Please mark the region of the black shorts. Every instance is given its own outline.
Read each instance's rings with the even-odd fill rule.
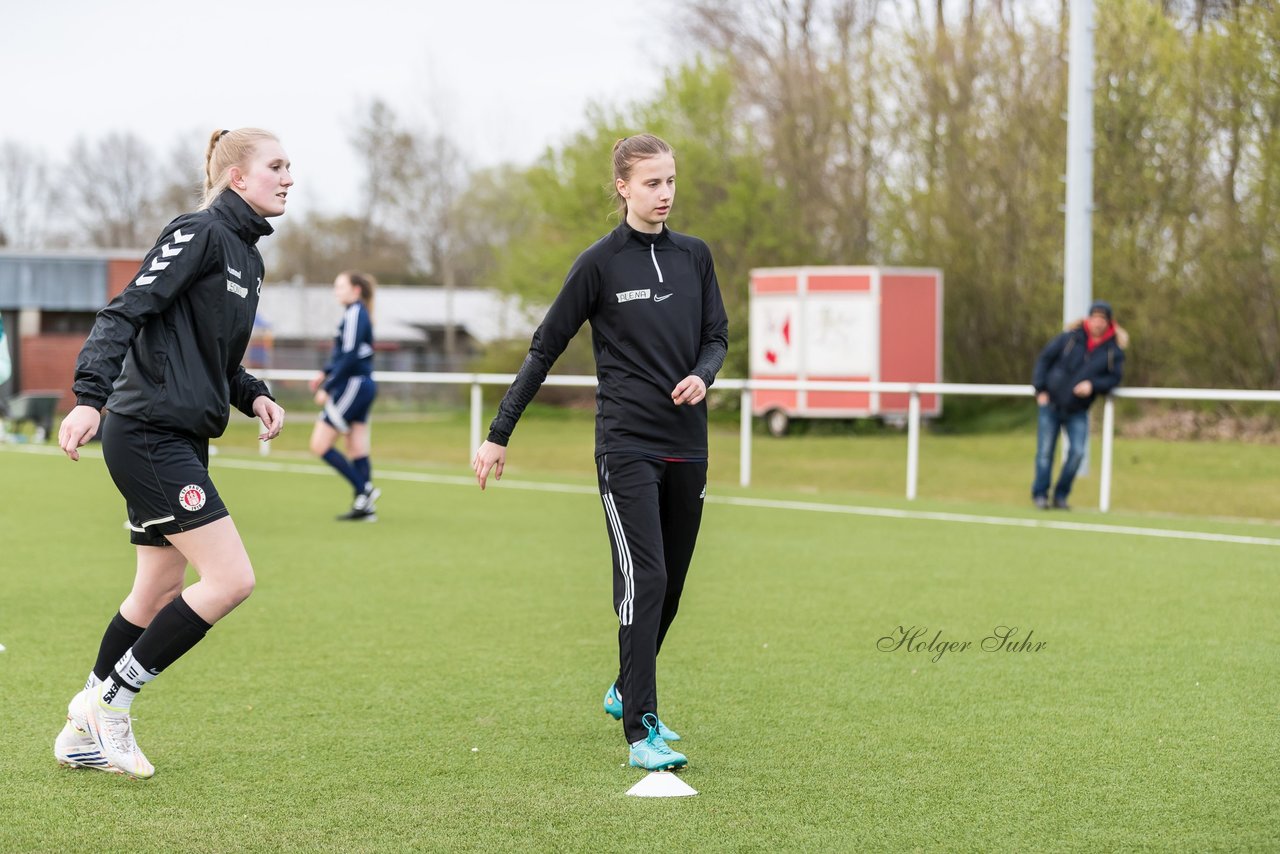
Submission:
[[[116,486],[125,499],[132,544],[168,547],[166,535],[201,527],[229,514],[208,474],[208,442],[153,427],[144,422],[117,414],[107,414],[102,429],[102,448],[107,467]]]

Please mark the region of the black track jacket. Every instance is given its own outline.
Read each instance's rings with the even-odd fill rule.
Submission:
[[[78,358],[73,386],[76,402],[148,422],[156,427],[200,438],[216,438],[224,433],[232,404],[252,418],[252,403],[259,395],[269,395],[265,384],[247,373],[240,364],[252,333],[265,268],[256,241],[274,229],[235,192],[227,190],[206,210],[184,215],[171,222],[146,258],[135,280],[100,311]]]
[[[727,352],[728,323],[710,252],[704,241],[665,229],[659,235],[637,232],[624,222],[581,254],[572,267],[561,290],[532,339],[529,353],[490,426],[489,440],[505,447],[523,410],[536,393],[550,369],[584,321],[590,321],[598,382],[597,393],[596,454],[631,452],[676,459],[705,459],[707,455],[706,400],[692,406],[672,404],[671,392],[686,376],[697,375],[710,388]]]

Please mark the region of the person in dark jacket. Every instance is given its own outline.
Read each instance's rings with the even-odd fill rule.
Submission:
[[[101,769],[142,779],[154,775],[154,768],[138,747],[131,727],[130,706],[142,687],[201,640],[208,629],[250,595],[256,581],[244,544],[208,472],[209,440],[224,433],[231,406],[262,422],[261,440],[276,438],[286,415],[263,384],[240,366],[252,329],[265,271],[256,241],[274,231],[266,219],[283,214],[292,180],[289,161],[276,136],[256,128],[214,131],[207,146],[204,200],[199,211],[176,218],[164,230],[133,281],[99,313],[78,358],[73,387],[77,404],[60,424],[59,445],[73,462],[101,425],[103,454],[110,475],[124,498],[137,564],[134,586],[105,630],[92,673],[68,706],[67,723],[55,742],[55,757],[64,765]],[[187,563],[194,566],[200,580],[183,589]]]
[[[1084,456],[1089,430],[1088,411],[1097,396],[1111,391],[1121,382],[1128,338],[1126,332],[1114,323],[1112,307],[1107,301],[1095,301],[1086,318],[1073,324],[1047,344],[1039,356],[1034,369],[1033,381],[1038,407],[1038,430],[1032,498],[1038,508],[1069,509],[1067,501],[1077,472]],[[1049,496],[1054,452],[1060,431],[1066,431],[1068,450],[1050,503]]]
[[[344,308],[329,360],[309,383],[317,404],[323,407],[314,427],[310,442],[310,451],[329,464],[351,484],[354,492],[353,504],[348,512],[337,517],[341,521],[376,521],[376,502],[381,494],[371,480],[369,413],[378,392],[373,377],[373,342],[372,311],[376,280],[371,275],[348,270],[337,276],[334,283],[334,296]],[[349,458],[334,448],[338,434],[344,435]]]
[[[491,471],[501,479],[507,445],[518,420],[560,354],[584,322],[590,322],[598,377],[595,451],[598,481],[613,553],[614,605],[619,621],[619,676],[604,695],[604,710],[622,721],[631,765],[652,770],[684,766],[688,759],[667,744],[680,738],[657,718],[656,657],[677,610],[700,525],[707,473],[707,416],[705,396],[727,353],[728,325],[710,251],[702,240],[669,230],[666,225],[675,194],[675,158],[670,145],[650,133],[621,139],[612,150],[615,190],[623,223],[580,254],[533,339],[528,354],[472,462],[482,490]]]

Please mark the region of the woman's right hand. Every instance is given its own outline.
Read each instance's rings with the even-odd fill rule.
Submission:
[[[98,431],[101,421],[101,416],[99,410],[87,405],[77,405],[69,412],[60,425],[58,437],[59,446],[72,461],[79,461],[78,449],[92,439]]]
[[[1036,397],[1037,403],[1042,406],[1049,404],[1049,396],[1048,392],[1042,392],[1038,393]]]
[[[324,381],[326,375],[322,372],[317,372],[308,382],[309,390],[315,393]]]
[[[496,481],[501,479],[505,463],[506,447],[486,440],[477,450],[473,459],[473,469],[476,475],[480,488],[484,491],[490,471],[493,471]]]

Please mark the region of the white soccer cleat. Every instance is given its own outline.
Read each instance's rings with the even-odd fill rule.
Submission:
[[[379,489],[371,485],[356,496],[353,502],[352,510],[361,513],[371,513],[376,511],[376,502],[381,494]]]
[[[100,688],[85,692],[83,707],[88,730],[107,762],[110,770],[139,779],[151,778],[155,772],[154,766],[146,759],[135,741],[128,712],[115,709],[102,703],[100,699]]]
[[[63,766],[78,768],[94,768],[102,770],[111,770],[97,743],[89,731],[83,708],[85,691],[81,690],[68,705],[67,722],[55,740],[54,751],[55,758]]]

